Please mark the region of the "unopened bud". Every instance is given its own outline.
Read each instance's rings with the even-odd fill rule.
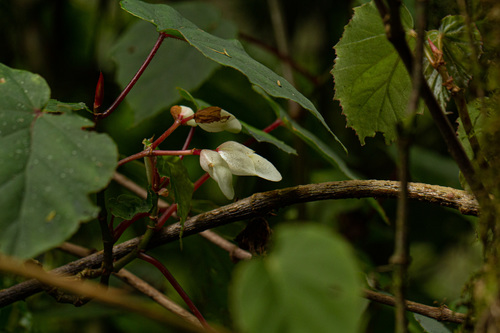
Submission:
[[[208,123],[219,122],[223,123],[228,121],[229,120],[231,115],[226,112],[225,111],[226,115],[222,115],[222,109],[219,107],[215,106],[211,106],[211,107],[206,108],[199,111],[195,113],[195,117],[194,118],[197,124],[198,123]]]

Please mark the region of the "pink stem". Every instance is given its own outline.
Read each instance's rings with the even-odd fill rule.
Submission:
[[[138,258],[147,262],[155,266],[165,277],[181,297],[192,312],[197,318],[200,322],[205,328],[210,328],[210,327],[200,312],[192,301],[187,294],[173,276],[163,264],[155,258],[149,255],[142,252],[138,252]]]
[[[162,33],[161,32],[153,48],[148,56],[140,68],[125,88],[110,107],[103,113],[97,114],[98,118],[104,119],[111,114],[119,105],[127,95],[136,83],[150,63],[163,41],[167,35]]]
[[[120,238],[123,233],[128,227],[141,218],[149,216],[149,213],[145,212],[147,213],[139,213],[134,216],[131,220],[126,220],[121,222],[116,228],[113,233],[114,241],[115,242]]]

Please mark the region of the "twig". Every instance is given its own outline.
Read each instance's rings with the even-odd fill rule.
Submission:
[[[434,307],[406,300],[405,305],[406,310],[412,312],[417,313],[423,315],[427,317],[433,318],[439,321],[443,321],[461,324],[465,321],[466,315],[464,314],[455,312],[447,308],[446,306]],[[388,295],[369,290],[363,290],[363,296],[368,299],[372,301],[392,306],[396,304],[393,296]]]
[[[378,180],[352,180],[346,181],[304,185],[277,190],[254,194],[247,198],[190,218],[184,223],[184,237],[199,233],[206,230],[237,221],[248,219],[264,215],[275,209],[301,202],[336,199],[375,197],[380,198],[396,198],[399,193],[399,182]],[[410,199],[457,209],[463,214],[470,215],[479,215],[479,206],[474,197],[466,192],[446,187],[416,183],[409,183],[408,190],[408,195]],[[0,307],[4,306],[25,298],[42,290],[42,284],[35,280],[29,280],[0,291]],[[53,270],[54,273],[71,275],[76,274],[86,268],[95,268],[100,267],[102,260],[102,252],[97,252],[86,257],[67,264]],[[161,229],[151,240],[147,248],[155,247],[178,240],[181,229],[180,223],[176,223]],[[119,259],[137,247],[140,238],[138,237],[115,246],[113,250],[114,258]]]
[[[229,252],[230,256],[242,260],[248,260],[252,258],[252,256],[249,252],[244,250],[240,248],[235,244],[231,243],[214,232],[209,230],[206,230],[200,233],[200,235],[221,248]],[[117,172],[116,171],[112,178],[118,183],[131,191],[140,197],[147,199],[147,191],[123,175]],[[168,208],[169,204],[163,200],[159,199],[158,204],[159,208]]]
[[[221,237],[221,236],[210,230],[205,230],[205,231],[198,233],[203,237],[211,242],[216,245],[228,252],[232,258],[236,258],[240,260],[248,260],[252,259],[252,254],[247,251],[242,249],[236,245]]]
[[[27,264],[6,256],[0,256],[0,271],[7,272],[35,279],[41,283],[63,289],[70,292],[97,300],[97,301],[130,311],[138,313],[145,317],[173,326],[184,332],[198,332],[203,331],[198,327],[194,326],[168,314],[169,313],[160,312],[156,309],[146,306],[144,302],[134,297],[129,296],[124,292],[115,288],[109,287],[107,288],[99,284],[86,281],[76,281],[75,279],[46,272],[40,266],[33,264]]]
[[[152,299],[163,307],[192,324],[201,328],[203,327],[195,316],[174,302],[145,281],[123,268],[119,273],[112,273],[117,277],[123,281]],[[84,257],[91,254],[92,251],[76,244],[66,242],[60,245],[59,249],[76,256],[80,257]]]

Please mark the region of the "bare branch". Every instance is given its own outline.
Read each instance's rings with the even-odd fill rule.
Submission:
[[[446,306],[434,307],[410,301],[405,301],[406,309],[408,311],[416,313],[435,319],[439,321],[444,321],[456,323],[460,324],[464,322],[466,315],[464,314],[455,312],[447,308]],[[392,306],[396,304],[393,296],[388,295],[376,292],[369,290],[363,290],[364,297],[372,301]]]
[[[381,198],[394,198],[398,197],[399,182],[379,180],[352,180],[346,181],[304,185],[255,194],[247,198],[190,218],[185,222],[184,237],[199,233],[206,230],[237,221],[263,216],[273,210],[297,203],[322,200],[372,197]],[[464,191],[446,187],[416,183],[408,183],[408,195],[410,199],[457,209],[463,214],[470,215],[479,215],[479,206],[473,196]],[[2,307],[42,291],[42,284],[35,280],[29,280],[0,291],[0,307]],[[74,275],[86,268],[99,268],[102,262],[102,251],[101,251],[55,269],[51,272],[56,274]],[[179,239],[181,228],[180,223],[175,223],[164,228],[153,237],[148,245],[150,249]],[[114,258],[118,259],[127,254],[135,248],[141,239],[138,237],[115,246],[113,250]]]

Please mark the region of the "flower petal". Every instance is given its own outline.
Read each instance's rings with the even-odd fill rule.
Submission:
[[[249,154],[253,153],[253,151],[245,146],[233,141],[228,141],[219,146],[217,150],[221,157],[225,160],[233,174],[241,176],[257,176],[253,161],[249,158]]]
[[[256,171],[256,175],[261,178],[271,181],[277,182],[282,180],[282,177],[279,171],[275,168],[273,164],[266,159],[261,156],[257,154],[252,154],[248,157],[252,160]]]
[[[227,164],[217,152],[211,150],[207,150],[203,149],[200,154],[200,165],[204,171],[208,172],[211,177],[217,182],[220,188],[223,193],[228,199],[232,199],[234,196],[234,191],[232,185],[232,174]]]
[[[239,133],[241,130],[241,124],[235,116],[228,112],[224,110],[220,110],[219,118],[223,119],[219,121],[205,122],[198,122],[198,125],[204,130],[208,132],[215,132],[228,131],[234,133]]]

